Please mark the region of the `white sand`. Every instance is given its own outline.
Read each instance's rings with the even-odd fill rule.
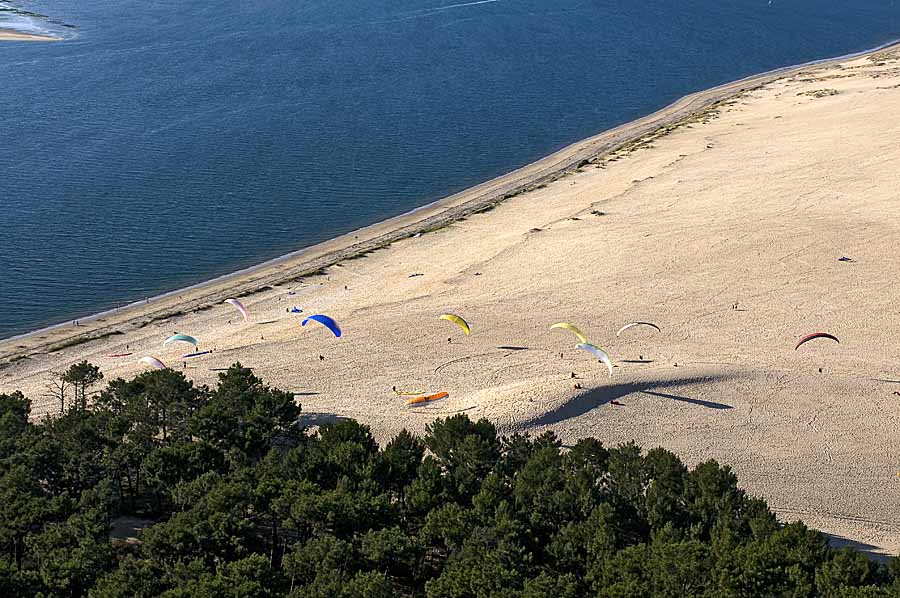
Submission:
[[[706,116],[465,220],[334,267],[325,274],[246,297],[253,321],[245,325],[228,305],[156,322],[114,337],[48,354],[37,350],[73,331],[58,331],[0,344],[0,355],[15,356],[18,344],[32,356],[0,370],[0,392],[21,389],[34,400],[36,414],[54,409],[42,394],[51,374],[84,357],[101,366],[108,378],[141,372],[137,358],[151,354],[181,369],[180,348],[162,349],[161,342],[176,330],[197,336],[215,354],[188,362],[187,375],[200,384],[215,384],[213,369],[239,360],[272,385],[298,393],[309,423],[347,415],[370,425],[381,440],[406,427],[421,433],[431,419],[459,411],[493,420],[502,432],[555,430],[565,442],[592,435],[611,445],[633,439],[647,448],[660,445],[675,451],[690,465],[712,457],[733,466],[747,490],[766,499],[786,520],[798,517],[834,535],[895,553],[900,549],[900,395],[900,157],[900,56],[895,51],[808,69],[736,98],[713,116]],[[602,365],[576,349],[573,335],[548,329],[557,320],[579,325],[593,342],[608,349],[617,365],[611,380]],[[392,389],[449,391],[450,398],[429,408],[407,410]],[[316,325],[299,328],[301,316],[285,313],[292,306],[333,316],[345,330],[340,340]],[[794,352],[796,339],[817,329],[835,333],[842,342],[816,341]],[[437,316],[446,310],[462,315],[473,325],[471,338]],[[619,326],[637,319],[655,321],[663,332],[635,328],[616,339]],[[104,357],[128,344],[135,356],[122,359]],[[837,90],[837,95],[798,95],[824,89]]]

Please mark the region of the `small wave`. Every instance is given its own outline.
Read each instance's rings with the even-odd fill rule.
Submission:
[[[430,10],[433,12],[447,10],[451,9],[477,5],[491,3],[499,2],[501,0],[479,0],[471,2],[462,3],[440,7],[435,8]]]

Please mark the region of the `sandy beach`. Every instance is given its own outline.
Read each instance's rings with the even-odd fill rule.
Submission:
[[[240,360],[271,385],[295,392],[310,425],[343,417],[358,418],[385,440],[404,427],[421,433],[430,420],[458,412],[491,419],[504,434],[553,430],[567,443],[584,436],[670,448],[690,464],[713,458],[732,465],[747,490],[766,499],[785,521],[798,518],[864,550],[897,553],[900,548],[900,445],[895,441],[900,417],[900,259],[900,169],[900,52],[895,47],[863,56],[756,77],[684,98],[660,112],[575,145],[530,166],[413,213],[353,233],[264,266],[101,316],[0,342],[0,393],[20,388],[32,399],[37,416],[53,410],[44,388],[55,373],[84,358],[102,367],[107,379],[141,372],[140,356],[154,355],[199,384],[215,384],[216,369]],[[613,356],[614,374],[576,347],[572,334],[548,329],[557,321],[573,322]],[[213,354],[187,361],[183,347],[162,348],[162,341],[175,331],[193,335]],[[450,393],[450,398],[427,408],[408,409],[392,389]],[[299,326],[304,315],[325,312],[342,324],[342,339],[317,325]],[[842,342],[814,341],[795,351],[799,337],[820,330],[835,334]],[[456,312],[472,325],[471,337],[437,316]],[[252,314],[248,324],[222,299],[240,296]],[[615,336],[623,323],[652,320],[662,331],[639,327]]]
[[[9,29],[0,28],[0,41],[59,41],[57,38],[50,36],[34,34],[24,33]]]

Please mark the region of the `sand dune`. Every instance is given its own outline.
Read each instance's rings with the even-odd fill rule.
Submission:
[[[310,424],[351,416],[369,424],[382,440],[405,427],[420,432],[433,418],[461,411],[493,420],[504,433],[555,430],[566,443],[591,434],[611,445],[633,439],[647,447],[664,445],[692,464],[712,457],[733,465],[746,489],[765,498],[786,520],[799,517],[842,539],[896,553],[900,547],[900,443],[896,442],[900,418],[900,168],[900,54],[893,50],[795,72],[665,129],[487,211],[303,278],[244,297],[253,317],[248,324],[226,305],[129,327],[125,334],[45,354],[37,337],[3,343],[4,355],[31,354],[0,370],[0,390],[21,389],[33,398],[37,414],[54,408],[41,394],[51,374],[84,357],[101,366],[108,378],[139,373],[138,357],[151,354],[181,369],[178,348],[162,349],[162,339],[176,331],[193,334],[213,355],[188,362],[185,373],[199,384],[214,384],[215,369],[239,360],[273,385],[297,393]],[[548,327],[559,320],[577,323],[593,342],[608,349],[617,365],[611,379],[605,367],[575,348],[574,336]],[[289,307],[330,314],[342,324],[344,337],[336,340],[322,327],[300,329],[300,315],[286,313]],[[391,389],[450,392],[450,398],[429,408],[407,409]],[[796,339],[816,329],[833,332],[842,342],[815,341],[794,352]],[[474,328],[470,338],[437,316],[447,310],[464,316]],[[637,327],[616,338],[620,325],[637,319],[654,321],[663,331]],[[127,347],[135,356],[122,359],[104,357]]]

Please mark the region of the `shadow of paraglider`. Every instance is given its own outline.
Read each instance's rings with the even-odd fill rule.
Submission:
[[[713,409],[732,409],[732,406],[726,404],[685,397],[652,391],[639,391],[643,394],[664,398],[671,399],[677,401],[684,402]]]
[[[638,364],[647,364],[654,363],[654,360],[642,359],[623,359],[618,361],[621,363]]]
[[[529,349],[528,347],[516,346],[499,346],[496,348],[500,350],[517,351],[524,351]]]
[[[715,374],[717,375],[685,377],[667,380],[616,384],[597,387],[580,394],[552,410],[523,423],[527,426],[543,426],[556,424],[585,414],[599,407],[613,402],[635,393],[651,394],[708,408],[719,409],[732,409],[728,405],[651,391],[668,388],[704,384],[734,378],[736,374]]]

